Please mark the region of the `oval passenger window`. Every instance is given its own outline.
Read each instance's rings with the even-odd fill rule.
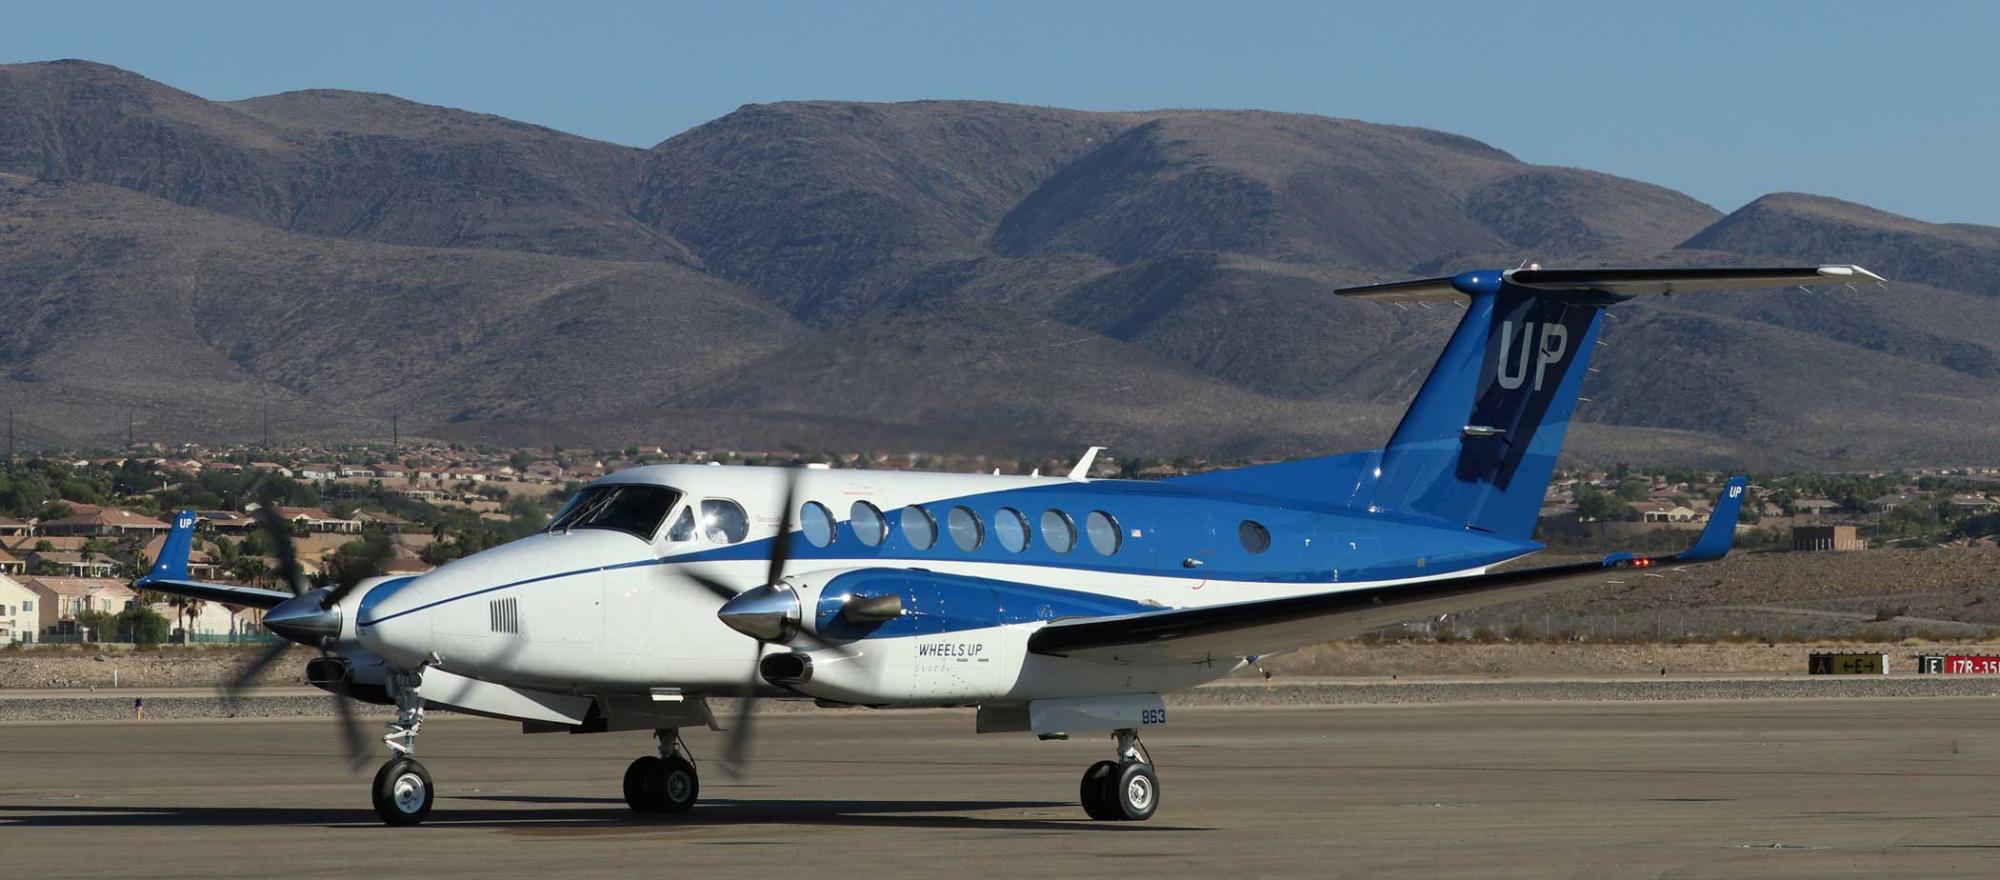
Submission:
[[[799,513],[801,530],[809,543],[816,547],[824,548],[832,542],[835,534],[836,524],[830,511],[822,504],[809,500],[801,506]]]
[[[993,521],[993,529],[997,539],[1005,550],[1016,553],[1023,552],[1029,541],[1029,527],[1026,517],[1018,510],[1008,507],[1003,507],[996,512]]]
[[[949,512],[947,518],[947,526],[955,545],[962,551],[970,552],[979,548],[983,542],[983,528],[977,514],[969,508],[961,505],[953,507]]]
[[[1050,549],[1059,554],[1067,554],[1075,547],[1077,535],[1074,524],[1068,515],[1059,510],[1049,509],[1043,513],[1040,523],[1043,540]]]
[[[870,547],[878,546],[886,536],[887,526],[882,512],[872,504],[866,501],[855,501],[850,507],[850,526],[861,543]]]
[[[899,526],[906,541],[916,550],[928,550],[934,545],[937,535],[937,528],[934,518],[920,506],[911,506],[903,509],[899,519]]]
[[[1122,544],[1122,537],[1118,522],[1107,512],[1099,510],[1089,514],[1086,523],[1086,531],[1092,547],[1101,554],[1107,556],[1115,554]]]

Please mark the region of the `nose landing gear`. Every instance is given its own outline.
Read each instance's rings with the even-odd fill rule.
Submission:
[[[419,694],[421,671],[410,673],[395,673],[390,677],[388,689],[396,702],[398,713],[395,721],[388,725],[391,732],[382,738],[395,755],[376,772],[371,791],[375,813],[384,823],[393,826],[409,826],[419,824],[429,815],[435,799],[435,788],[425,767],[414,758],[414,744],[422,724],[423,702]]]
[[[1160,802],[1160,785],[1152,763],[1135,729],[1121,729],[1114,732],[1117,742],[1117,761],[1100,761],[1089,768],[1082,778],[1079,795],[1086,812],[1092,819],[1110,821],[1144,821],[1152,816]]]
[[[699,791],[698,772],[679,737],[678,729],[655,730],[659,756],[645,756],[634,760],[623,776],[623,797],[634,812],[642,814],[674,814],[687,812],[698,801]]]

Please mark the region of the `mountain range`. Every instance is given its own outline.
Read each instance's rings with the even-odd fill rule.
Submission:
[[[1989,460],[2000,438],[2000,227],[1926,223],[1826,197],[1776,192],[1726,214],[1671,189],[1593,171],[1534,165],[1465,136],[1350,120],[1260,111],[1089,112],[978,102],[754,104],[640,150],[505,119],[361,92],[307,91],[216,103],[101,63],[61,61],[0,66],[0,306],[0,396],[26,442],[78,445],[142,439],[209,440],[382,438],[396,415],[404,432],[481,443],[1056,453],[1097,443],[1129,455],[1267,457],[1378,445],[1428,369],[1458,313],[1337,300],[1333,287],[1484,266],[1859,263],[1892,279],[1889,287],[1652,298],[1615,309],[1570,449],[1588,460],[1856,468]]]

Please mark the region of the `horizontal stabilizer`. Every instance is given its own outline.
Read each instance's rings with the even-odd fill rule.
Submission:
[[[1825,284],[1878,283],[1883,278],[1855,264],[1808,267],[1657,269],[1555,269],[1525,268],[1499,271],[1489,270],[1336,289],[1336,295],[1398,302],[1443,299],[1469,295],[1500,283],[1527,290],[1554,293],[1597,293],[1622,298],[1645,294],[1708,290],[1731,290]]]
[[[220,604],[268,609],[294,597],[292,593],[237,585],[219,584],[179,579],[153,578],[149,576],[140,579],[132,584],[133,589],[187,597]]]
[[[193,546],[193,534],[198,515],[190,509],[178,512],[160,552],[147,574],[133,583],[135,589],[164,593],[232,605],[268,609],[292,597],[291,593],[243,586],[207,583],[191,580],[189,574],[189,560]]]

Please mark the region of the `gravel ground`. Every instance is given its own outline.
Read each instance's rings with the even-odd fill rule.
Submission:
[[[124,645],[102,645],[81,649],[62,645],[0,651],[0,690],[32,688],[80,688],[116,686],[132,688],[181,687],[211,688],[267,647],[166,647],[140,651]],[[305,662],[318,654],[313,650],[295,647],[268,668],[260,680],[273,684],[302,683]]]
[[[1634,678],[1463,681],[1312,681],[1272,683],[1228,681],[1167,695],[1168,704],[1178,707],[1239,706],[1290,706],[1607,701],[1752,700],[1777,698],[2000,697],[2000,677],[1978,678],[1887,676],[1860,678],[1674,678],[1656,679]],[[322,694],[296,693],[246,696],[229,705],[211,693],[165,694],[155,691],[144,696],[148,720],[235,717],[332,717],[332,701]],[[114,691],[44,696],[16,693],[0,700],[0,722],[131,721],[132,694]],[[864,712],[858,709],[821,709],[802,701],[766,701],[760,705],[760,713]],[[393,713],[389,707],[360,705],[360,715],[385,718]],[[713,702],[717,717],[730,718],[735,712],[731,699]]]

